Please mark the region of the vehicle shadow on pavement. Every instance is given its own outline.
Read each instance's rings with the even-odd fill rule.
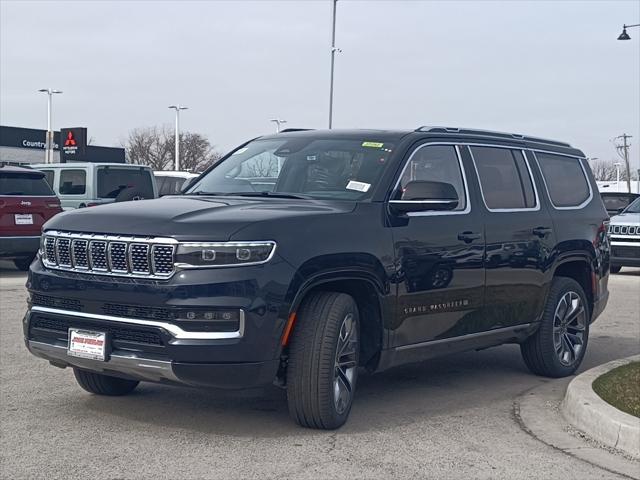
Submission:
[[[481,352],[471,352],[401,367],[375,375],[361,374],[351,416],[348,422],[340,431],[346,433],[377,431],[428,420],[431,425],[452,416],[471,416],[484,407],[517,397],[526,390],[546,382],[559,381],[535,376],[529,373],[520,357],[519,346],[506,345]],[[205,433],[266,438],[272,437],[317,435],[321,432],[297,427],[288,417],[285,391],[274,387],[262,389],[227,391],[207,389],[188,389],[143,383],[134,394],[126,397],[112,398],[88,396],[82,402],[84,407],[103,416],[121,417],[129,425],[144,423]],[[580,370],[584,370],[613,359],[617,353],[593,344]],[[633,339],[616,338],[617,352],[638,350],[637,342]]]

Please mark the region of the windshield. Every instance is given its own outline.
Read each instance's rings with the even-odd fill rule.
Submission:
[[[372,194],[393,149],[393,144],[372,139],[324,139],[299,137],[256,140],[239,149],[212,170],[188,190],[188,194],[216,194],[292,196],[305,198],[359,200],[367,198]]]
[[[640,213],[640,197],[638,197],[625,209],[623,213]]]

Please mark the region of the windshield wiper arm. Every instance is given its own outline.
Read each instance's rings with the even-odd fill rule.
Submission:
[[[253,192],[236,192],[224,194],[224,195],[235,196],[260,197],[285,198],[292,199],[308,199],[312,198],[306,195],[286,193],[275,192],[265,191],[257,191]]]
[[[186,193],[182,193],[182,195],[190,195],[209,196],[216,196],[225,195],[224,193],[220,192],[196,191],[198,192]]]

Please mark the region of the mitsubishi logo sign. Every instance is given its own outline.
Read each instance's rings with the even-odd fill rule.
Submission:
[[[67,128],[61,129],[62,154],[63,160],[86,160],[85,155],[86,149],[87,129],[85,128],[80,127],[76,128]]]
[[[76,146],[76,141],[73,136],[73,131],[69,130],[67,133],[67,138],[66,138],[64,143],[64,147],[69,147]]]

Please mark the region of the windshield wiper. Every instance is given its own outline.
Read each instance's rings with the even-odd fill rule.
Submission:
[[[309,199],[313,197],[305,195],[286,193],[275,192],[265,191],[258,191],[254,192],[240,192],[226,193],[222,195],[235,196],[260,197],[285,198],[290,199]]]
[[[226,195],[225,193],[219,192],[218,192],[198,191],[197,192],[189,193],[182,193],[182,195],[190,195],[209,196],[215,196]]]

